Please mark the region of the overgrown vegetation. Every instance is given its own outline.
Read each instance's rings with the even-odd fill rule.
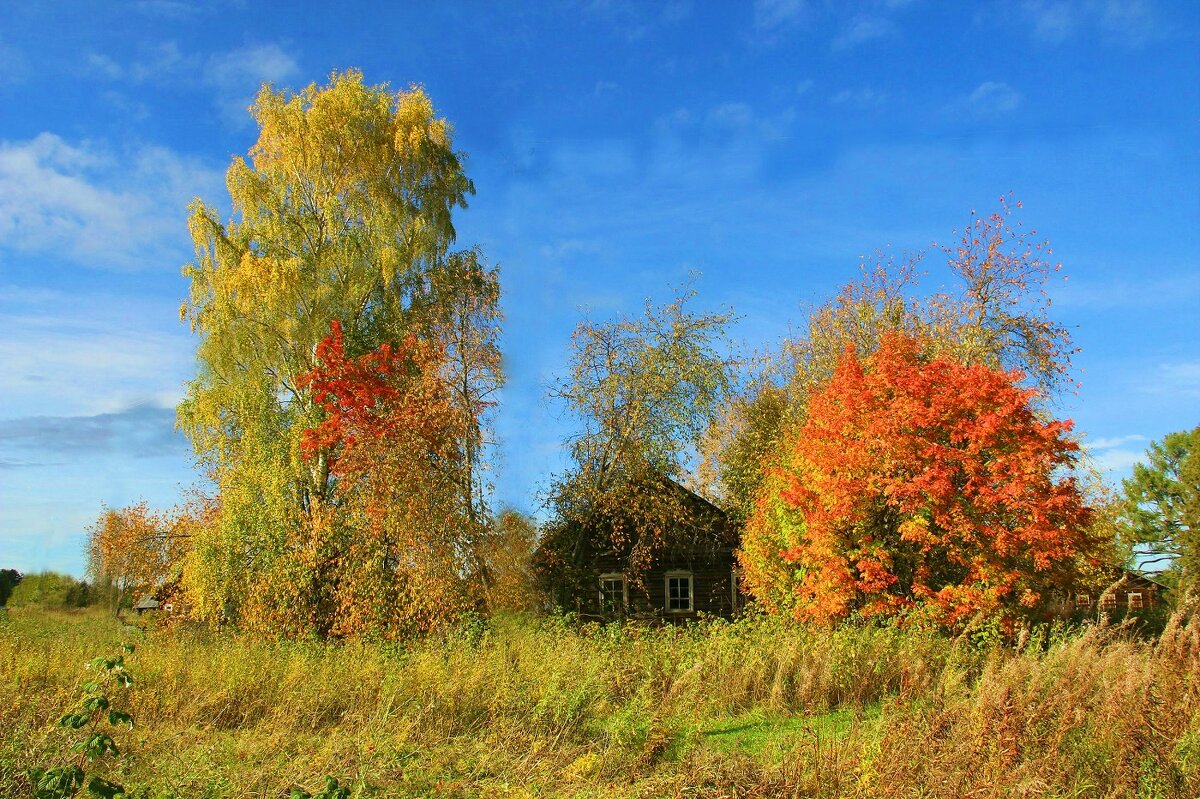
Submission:
[[[281,796],[294,788],[318,794],[331,774],[354,796],[654,796],[981,797],[1026,796],[1185,797],[1200,793],[1200,624],[1185,611],[1176,614],[1159,640],[1140,640],[1120,627],[1039,628],[1006,648],[987,627],[959,637],[889,626],[847,625],[819,633],[763,616],[680,628],[645,629],[573,624],[569,619],[509,617],[473,622],[411,644],[276,642],[182,630],[144,633],[138,649],[138,678],[121,705],[139,724],[122,735],[121,757],[97,766],[97,775],[138,792],[217,797]],[[54,727],[81,690],[80,666],[131,633],[103,613],[17,609],[0,628],[0,796],[30,795],[29,768],[70,759],[69,742]]]

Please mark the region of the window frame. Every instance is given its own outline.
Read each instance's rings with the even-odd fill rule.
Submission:
[[[600,608],[601,612],[609,612],[610,610],[606,604],[608,598],[605,593],[604,586],[605,582],[620,581],[621,585],[621,607],[610,609],[620,614],[626,613],[628,609],[628,580],[623,572],[607,572],[599,575],[598,582],[598,593]]]
[[[1075,604],[1077,609],[1090,609],[1092,606],[1092,601],[1089,593],[1077,593]]]
[[[1126,592],[1126,610],[1141,610],[1145,609],[1145,600],[1144,593],[1140,591]],[[1137,605],[1134,604],[1134,598],[1137,597]]]
[[[693,572],[686,570],[671,570],[664,574],[664,611],[671,614],[687,614],[695,612],[695,578]],[[672,599],[670,583],[672,579],[681,579],[686,577],[688,587],[687,596],[688,608],[671,608]]]

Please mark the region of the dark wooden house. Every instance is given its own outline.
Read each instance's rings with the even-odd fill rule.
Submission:
[[[672,480],[662,478],[662,501],[674,503],[678,520],[656,550],[649,566],[635,567],[637,539],[613,535],[614,519],[595,518],[562,524],[543,541],[534,559],[543,585],[560,606],[587,619],[647,619],[678,623],[704,615],[731,618],[742,606],[735,553],[739,542],[739,529],[720,508]]]
[[[1130,569],[1115,566],[1108,575],[1108,579],[1091,590],[1078,592],[1073,596],[1075,611],[1086,614],[1101,613],[1120,616],[1152,609],[1164,603],[1167,586],[1152,577]]]

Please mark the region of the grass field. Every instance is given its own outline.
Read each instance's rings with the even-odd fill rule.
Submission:
[[[510,618],[470,624],[451,635],[410,645],[270,643],[191,631],[141,631],[93,611],[62,612],[16,609],[0,616],[0,797],[29,796],[28,768],[68,762],[76,734],[54,726],[90,675],[82,664],[129,641],[138,647],[126,660],[136,681],[122,701],[137,721],[134,729],[113,733],[122,754],[107,766],[110,778],[154,796],[168,792],[180,797],[283,797],[293,786],[315,791],[328,774],[351,786],[352,796],[805,797],[1200,797],[1200,624],[1178,613],[1159,641],[1143,641],[1109,627],[1035,636],[1021,650],[889,628],[851,627],[817,634],[763,619],[653,630],[571,625],[565,621]]]

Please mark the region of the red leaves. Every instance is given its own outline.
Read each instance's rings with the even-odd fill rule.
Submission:
[[[384,344],[357,357],[348,357],[340,324],[333,322],[330,335],[317,347],[318,367],[297,380],[324,410],[325,420],[303,433],[302,451],[308,462],[327,462],[334,477],[332,494],[309,517],[309,533],[314,543],[314,562],[304,566],[309,573],[320,570],[329,596],[326,623],[331,634],[342,636],[371,635],[398,637],[444,624],[465,606],[460,559],[464,522],[459,476],[462,456],[457,445],[472,417],[455,407],[442,374],[444,360],[442,347],[411,335],[396,345]]]
[[[775,480],[775,497],[766,496],[750,526],[752,536],[780,506],[803,521],[802,534],[777,557],[800,572],[792,613],[801,618],[826,623],[855,610],[867,616],[926,604],[943,623],[953,626],[977,612],[1035,604],[1051,588],[1070,580],[1075,559],[1091,546],[1084,532],[1090,514],[1073,480],[1065,476],[1079,447],[1065,437],[1072,423],[1041,420],[1031,404],[1036,392],[1018,387],[1021,375],[947,360],[923,360],[916,340],[890,333],[873,356],[860,360],[849,348],[828,385],[813,396],[805,424],[795,433],[786,462],[787,480]]]
[[[336,320],[331,323],[331,333],[317,346],[316,353],[320,366],[298,378],[299,387],[312,390],[314,401],[324,409],[327,418],[318,426],[304,431],[301,451],[307,460],[322,450],[328,452],[334,461],[348,452],[357,453],[360,444],[396,440],[414,435],[433,445],[441,445],[446,434],[443,421],[448,415],[449,405],[438,377],[441,353],[437,348],[410,335],[396,346],[387,343],[356,358],[347,358],[341,324]]]

